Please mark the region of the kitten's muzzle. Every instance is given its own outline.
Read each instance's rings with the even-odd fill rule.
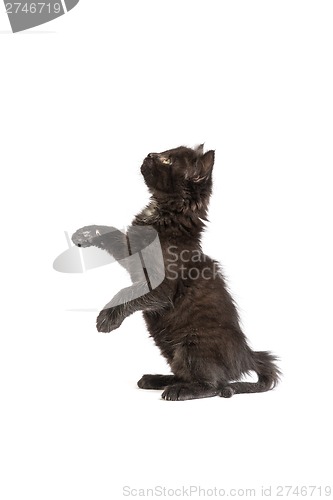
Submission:
[[[157,154],[153,153],[150,153],[144,160],[141,168],[142,174],[144,171],[144,170],[146,171],[154,166],[154,161]]]
[[[141,173],[144,175],[149,171],[151,170],[154,164],[154,160],[149,155],[144,159],[143,163],[141,167]]]

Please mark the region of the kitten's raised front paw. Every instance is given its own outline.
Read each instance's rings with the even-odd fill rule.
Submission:
[[[85,226],[85,227],[78,229],[72,236],[72,240],[75,245],[79,247],[88,247],[92,245],[93,243],[93,239],[101,235],[100,234],[100,233],[97,226]]]
[[[123,320],[119,314],[117,307],[113,307],[115,308],[104,309],[100,312],[97,318],[96,323],[97,330],[100,332],[107,333],[112,331],[118,328],[122,324]]]

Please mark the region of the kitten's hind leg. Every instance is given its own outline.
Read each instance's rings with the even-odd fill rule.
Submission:
[[[138,387],[144,389],[165,389],[166,386],[177,383],[179,380],[173,375],[155,375],[147,374],[142,376],[142,377],[137,383]]]
[[[183,383],[180,382],[173,385],[168,385],[162,394],[162,398],[166,400],[179,401],[212,397],[220,394],[221,391],[215,387],[205,384],[197,382]]]

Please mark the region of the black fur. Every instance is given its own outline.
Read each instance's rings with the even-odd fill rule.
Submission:
[[[138,270],[123,262],[131,275],[133,286],[121,291],[106,305],[97,318],[97,330],[104,332],[109,332],[119,327],[125,317],[138,310],[142,310],[150,334],[170,365],[173,375],[145,375],[138,381],[138,387],[146,389],[164,389],[162,397],[167,400],[184,400],[215,396],[230,397],[234,394],[269,391],[278,383],[280,372],[275,363],[276,358],[268,352],[255,352],[251,350],[241,329],[236,308],[217,263],[202,253],[200,241],[212,188],[212,172],[214,161],[214,150],[203,153],[203,145],[193,149],[181,147],[158,154],[152,153],[147,156],[140,169],[152,196],[150,203],[141,213],[136,216],[126,235],[114,228],[103,226],[89,226],[78,230],[72,237],[74,244],[85,246],[94,245],[107,251],[119,260],[128,255],[128,240],[136,241],[138,250],[145,247],[153,238],[153,233],[157,231],[164,258],[165,278],[157,288],[145,290],[146,283],[139,275]],[[255,371],[259,377],[256,383],[238,381],[251,371]]]

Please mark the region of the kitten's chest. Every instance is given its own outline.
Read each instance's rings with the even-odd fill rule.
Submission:
[[[147,328],[156,345],[171,357],[175,349],[181,345],[184,339],[184,324],[181,329],[174,312],[170,311],[165,311],[161,314],[146,311],[143,313]]]

